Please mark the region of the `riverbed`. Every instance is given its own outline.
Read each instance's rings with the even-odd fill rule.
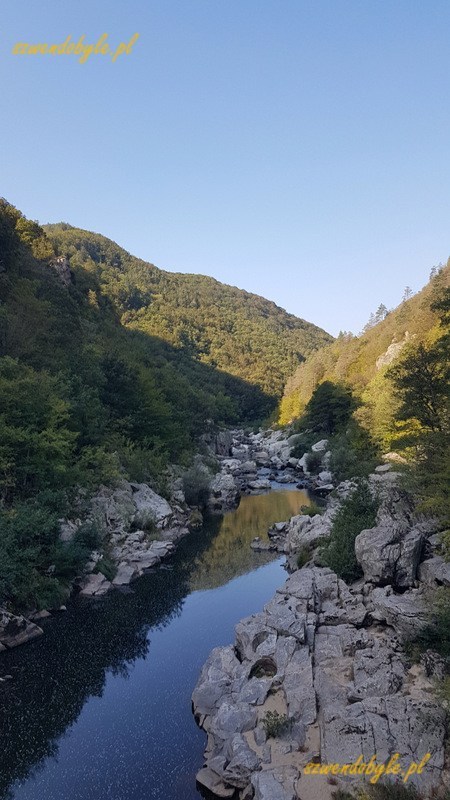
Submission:
[[[272,523],[289,518],[310,502],[306,492],[275,486],[269,494],[243,497],[237,510],[208,519],[203,529],[182,540],[175,555],[166,565],[134,582],[128,592],[115,591],[97,600],[73,601],[65,612],[43,622],[45,636],[2,656],[1,671],[13,677],[0,689],[0,797],[18,800],[200,800],[194,774],[202,766],[205,737],[193,720],[190,698],[201,668],[212,648],[232,642],[235,624],[242,618],[259,611],[285,579],[284,559],[273,553],[254,553],[249,546],[254,536],[264,536]]]

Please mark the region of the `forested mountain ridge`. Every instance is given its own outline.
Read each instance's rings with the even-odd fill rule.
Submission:
[[[259,386],[271,398],[280,397],[287,377],[308,354],[331,341],[332,337],[321,329],[284,311],[274,303],[259,296],[219,282],[208,276],[167,272],[132,256],[108,238],[63,224],[45,226],[46,232],[58,255],[67,257],[76,275],[81,271],[96,276],[102,295],[110,300],[116,309],[124,326],[162,339],[176,348],[181,348],[195,360]]]

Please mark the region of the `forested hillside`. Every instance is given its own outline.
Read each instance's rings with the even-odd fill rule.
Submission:
[[[86,529],[66,547],[58,539],[58,517],[63,516],[80,490],[86,498],[102,483],[112,483],[123,477],[152,484],[157,491],[164,491],[166,468],[170,462],[188,466],[202,434],[223,425],[254,423],[274,411],[284,378],[306,353],[331,339],[325,332],[291,316],[267,301],[199,276],[170,275],[134,258],[105,238],[62,225],[49,227],[49,235],[3,199],[0,203],[0,600],[24,609],[36,604],[46,607],[56,603],[95,545],[95,533]]]
[[[319,432],[328,438],[332,453],[330,467],[339,480],[369,474],[383,453],[391,456],[399,463],[421,510],[440,517],[443,527],[450,525],[450,509],[448,501],[448,488],[450,480],[450,261],[446,267],[434,271],[429,283],[420,293],[406,300],[377,324],[368,326],[364,334],[359,337],[345,335],[313,355],[302,364],[287,384],[280,410],[281,422],[294,421],[297,430]],[[314,470],[314,454],[310,454],[308,464]],[[447,534],[447,548],[450,555],[450,538]]]
[[[450,259],[448,264],[430,280],[423,290],[402,303],[378,323],[359,336],[344,333],[328,346],[311,355],[287,381],[280,407],[280,422],[284,424],[301,416],[317,384],[327,381],[346,384],[366,403],[372,407],[374,416],[382,426],[382,419],[388,416],[384,404],[389,403],[391,391],[384,380],[388,367],[409,346],[416,347],[420,342],[432,344],[439,332],[439,312],[432,308],[433,302],[439,300],[444,290],[450,283]],[[379,431],[380,436],[389,439],[389,431]]]
[[[279,398],[287,378],[308,354],[331,341],[332,337],[319,328],[292,315],[262,297],[222,284],[210,277],[166,272],[132,256],[113,242],[99,235],[61,224],[46,226],[46,232],[58,254],[67,257],[76,277],[81,276],[85,283],[89,276],[96,280],[102,298],[109,298],[125,327],[152,336],[156,336],[195,360],[260,387],[269,398]],[[255,408],[256,417],[261,416],[260,410]]]

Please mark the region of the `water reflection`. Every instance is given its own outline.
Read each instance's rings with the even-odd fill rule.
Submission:
[[[274,556],[253,553],[248,546],[253,536],[264,534],[269,525],[296,512],[308,500],[304,492],[280,492],[243,499],[237,512],[209,520],[205,530],[185,538],[169,566],[137,581],[129,594],[115,592],[95,602],[77,602],[69,606],[67,613],[47,622],[44,638],[2,656],[1,671],[12,674],[14,680],[0,686],[0,796],[23,800],[100,800],[113,799],[199,800],[193,775],[201,763],[204,736],[196,727],[191,716],[190,695],[200,668],[212,647],[232,641],[234,625],[241,617],[259,610],[285,576]]]

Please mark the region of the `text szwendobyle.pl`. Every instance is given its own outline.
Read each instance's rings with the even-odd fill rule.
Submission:
[[[368,763],[363,761],[363,756],[359,757],[356,762],[345,764],[333,763],[335,764],[325,764],[310,762],[306,765],[303,771],[305,775],[332,775],[336,776],[341,775],[365,775],[369,777],[370,783],[377,783],[379,779],[382,775],[395,775],[401,777],[404,783],[414,774],[421,774],[426,764],[431,757],[431,753],[426,754],[419,763],[411,762],[404,770],[399,762],[400,757],[400,753],[395,753],[391,757],[388,763],[379,763],[375,754]]]
[[[114,63],[120,55],[131,55],[132,49],[140,34],[135,33],[128,42],[121,42],[116,48],[112,48],[107,41],[109,35],[105,32],[98,40],[96,44],[85,44],[85,35],[81,36],[77,42],[73,41],[70,34],[65,41],[59,44],[50,44],[45,43],[33,44],[23,42],[19,42],[14,45],[12,49],[12,55],[48,55],[52,56],[65,55],[72,55],[79,56],[79,63],[86,63],[91,55],[96,55],[109,56]]]

